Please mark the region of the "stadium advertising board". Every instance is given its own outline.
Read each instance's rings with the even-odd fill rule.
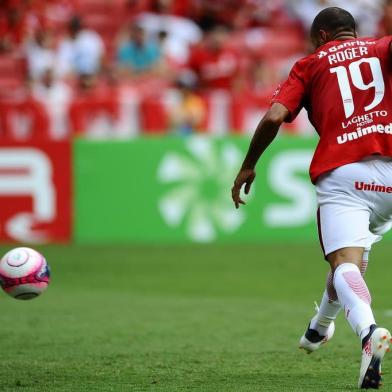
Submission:
[[[67,242],[71,237],[71,146],[69,142],[43,142],[41,143],[0,143],[0,241],[16,241],[25,243]]]
[[[311,239],[316,239],[315,221],[315,190],[308,177],[308,168],[316,141],[312,138],[281,137],[267,152],[258,165],[257,178],[245,208],[234,209],[230,196],[230,188],[241,163],[249,142],[249,138],[239,137],[214,139],[210,137],[194,136],[187,138],[142,138],[127,142],[98,142],[78,140],[75,145],[75,238],[78,242],[99,243],[134,243],[233,242]]]

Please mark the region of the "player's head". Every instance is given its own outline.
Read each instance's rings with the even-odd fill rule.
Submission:
[[[340,37],[349,36],[356,37],[356,23],[354,17],[347,11],[338,7],[330,7],[321,11],[315,18],[312,24],[310,34],[312,42],[316,48],[330,41],[337,39]]]

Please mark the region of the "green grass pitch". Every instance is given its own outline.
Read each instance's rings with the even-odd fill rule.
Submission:
[[[99,247],[61,246],[39,247],[52,267],[52,284],[46,293],[33,301],[17,301],[0,292],[0,391],[74,392],[93,391],[166,391],[235,392],[267,391],[356,391],[360,354],[359,341],[340,314],[334,339],[317,353],[307,355],[297,349],[298,340],[313,313],[313,300],[319,300],[327,268],[317,245],[281,245],[225,246],[133,247]],[[376,244],[366,279],[373,294],[373,304],[378,323],[392,328],[391,261],[392,243]],[[392,354],[384,362],[384,391],[392,391]],[[0,250],[2,254],[9,249],[3,246]]]

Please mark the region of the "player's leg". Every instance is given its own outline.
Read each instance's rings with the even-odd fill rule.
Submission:
[[[330,263],[332,271],[334,271],[334,276],[333,280],[334,286],[340,305],[344,309],[346,318],[354,331],[363,339],[369,333],[371,325],[376,324],[371,307],[371,296],[367,286],[361,274],[360,268],[362,263],[364,250],[365,249],[358,247],[340,249],[328,255],[327,258]]]
[[[363,250],[362,248],[346,248],[335,251],[327,257],[334,272],[334,286],[340,303],[345,312],[345,315],[351,327],[361,339],[362,345],[362,356],[359,381],[358,384],[359,388],[371,388],[378,389],[381,379],[381,362],[392,341],[390,332],[384,328],[377,327],[371,307],[371,296],[368,288],[361,274],[360,268]]]
[[[362,353],[359,382],[359,388],[378,388],[381,380],[381,360],[389,347],[391,335],[386,329],[377,327],[371,307],[371,298],[370,293],[360,271],[361,262],[363,258],[364,249],[369,248],[373,242],[380,238],[369,231],[369,223],[372,212],[354,199],[351,206],[349,197],[343,197],[335,202],[328,203],[322,207],[321,212],[322,218],[322,228],[324,236],[324,243],[328,261],[334,274],[333,283],[340,304],[351,327],[360,338],[362,343]]]
[[[305,332],[300,339],[299,348],[304,349],[309,354],[319,349],[319,348],[333,337],[335,329],[334,321],[341,309],[339,302],[337,301],[337,297],[331,297],[331,290],[328,289],[330,281],[330,272],[327,277],[327,287],[324,292],[319,307],[316,303],[316,315],[311,320]]]
[[[330,283],[328,293],[332,298],[336,295],[341,306],[345,311],[351,326],[360,334],[364,334],[369,327],[368,320],[375,322],[370,307],[370,295],[360,271],[364,256],[364,250],[369,248],[380,237],[370,232],[369,228],[373,205],[367,193],[363,192],[358,193],[355,187],[355,183],[359,178],[365,182],[371,182],[372,170],[372,162],[359,162],[338,168],[319,180],[316,187],[319,207],[318,214],[319,237],[326,258],[330,264],[333,275],[333,289]],[[357,300],[362,302],[358,309],[358,313],[362,308],[367,319],[361,324],[356,325],[357,321],[356,311],[346,309],[349,304],[352,308],[358,304]],[[347,282],[343,279],[351,276],[355,280]],[[366,325],[362,328],[362,324]]]
[[[338,315],[341,309],[340,304],[335,293],[331,293],[332,290],[329,288],[331,279],[333,275],[329,271],[327,278],[327,287],[323,294],[320,304],[317,310],[317,313],[312,319],[309,327],[314,330],[317,331],[320,336],[327,336],[330,325],[334,322]],[[328,340],[331,338],[329,336]]]
[[[327,275],[326,285],[326,289],[323,294],[317,314],[312,319],[309,327],[315,330],[321,335],[326,337],[327,331],[331,323],[333,323],[336,318],[340,312],[341,308],[340,304],[338,300],[337,294],[333,284],[333,272],[329,271]],[[363,255],[360,267],[360,271],[362,276],[366,273],[368,262],[369,250],[364,250]]]
[[[333,336],[335,331],[335,326],[334,322],[342,309],[338,300],[336,291],[333,285],[333,274],[330,270],[327,275],[326,284],[326,289],[325,289],[321,299],[320,306],[316,306],[316,315],[312,318],[300,340],[299,344],[299,348],[304,349],[309,354],[319,349],[324,344],[330,340]],[[364,275],[367,269],[369,250],[365,250],[360,268],[362,276]]]
[[[335,330],[334,322],[341,310],[340,304],[338,300],[336,291],[333,285],[333,274],[330,270],[327,275],[326,288],[321,299],[320,306],[316,308],[317,313],[311,320],[303,336],[301,337],[299,347],[305,350],[310,354],[318,349],[333,337]],[[360,269],[362,277],[363,277],[367,269],[368,263],[369,250],[365,250],[364,253]]]
[[[327,276],[326,288],[321,299],[320,306],[316,308],[317,313],[311,320],[304,334],[301,338],[298,346],[309,354],[317,350],[325,343],[333,337],[335,329],[334,322],[338,315],[341,309],[333,283],[333,273],[331,269]],[[328,234],[335,231],[328,222],[333,220],[325,218],[332,217],[336,213],[341,216],[341,211],[337,211],[334,205],[327,205],[323,210],[323,223],[321,220],[321,208],[318,209],[317,217],[319,240],[322,249],[325,255],[325,245],[329,249],[338,243],[339,239],[332,238]],[[366,250],[363,255],[360,267],[361,273],[364,274],[367,268],[369,249]],[[364,216],[365,225],[367,225],[369,212],[365,210],[361,212]],[[323,231],[327,234],[326,243],[323,235]],[[354,235],[361,237],[362,233],[358,233]],[[365,232],[369,232],[367,226]]]
[[[327,276],[326,287],[322,296],[320,306],[316,308],[317,313],[312,319],[304,335],[300,341],[300,347],[305,349],[309,353],[314,351],[320,347],[324,343],[331,339],[334,333],[335,328],[334,321],[340,311],[340,305],[338,301],[336,293],[333,286],[333,274],[329,271]],[[319,238],[321,247],[325,255],[325,250],[323,241],[323,237],[321,229],[322,223],[321,225],[320,207],[317,212],[317,222]]]
[[[360,265],[364,249],[369,249],[373,243],[380,239],[385,230],[376,230],[380,225],[376,218],[377,213],[387,221],[392,221],[392,206],[389,198],[384,200],[371,191],[365,192],[357,190],[355,184],[360,181],[367,184],[374,183],[388,183],[387,178],[378,179],[378,175],[390,178],[392,173],[392,163],[389,171],[384,168],[380,171],[373,159],[343,166],[320,178],[316,186],[320,218],[320,235],[324,253],[327,257],[334,275],[333,283],[340,305],[344,309],[345,315],[353,329],[362,339],[362,357],[359,382],[359,388],[378,388],[380,381],[380,362],[389,345],[390,334],[386,329],[376,327],[371,306],[371,296],[364,280],[360,272]],[[383,194],[385,198],[391,195]],[[381,210],[382,205],[386,210]]]

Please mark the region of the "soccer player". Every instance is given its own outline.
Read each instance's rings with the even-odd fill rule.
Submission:
[[[369,38],[357,38],[356,22],[350,13],[340,8],[332,7],[323,10],[316,17],[312,25],[310,35],[316,49],[314,53],[298,61],[293,67],[287,80],[275,93],[270,108],[257,127],[245,159],[232,189],[232,197],[236,207],[245,204],[239,193],[244,185],[247,195],[255,178],[255,165],[262,154],[274,139],[282,123],[293,121],[303,106],[308,112],[309,118],[319,135],[320,139],[310,166],[310,177],[316,187],[318,206],[317,214],[320,240],[325,257],[331,268],[320,306],[300,341],[300,347],[310,353],[316,350],[333,335],[336,316],[342,308],[350,326],[361,339],[362,355],[358,388],[377,389],[381,384],[381,361],[391,342],[391,335],[389,331],[376,325],[371,306],[371,296],[362,275],[366,269],[369,249],[392,226],[392,36],[379,39]]]

